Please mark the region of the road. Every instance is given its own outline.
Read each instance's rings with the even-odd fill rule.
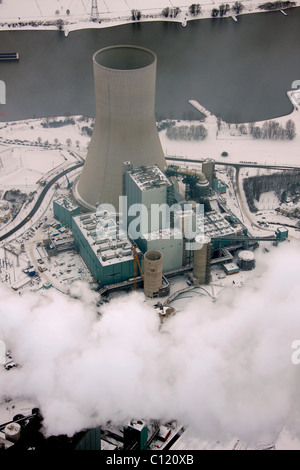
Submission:
[[[51,187],[54,184],[62,177],[68,173],[84,165],[81,162],[63,171],[57,175],[46,184],[38,198],[34,206],[24,219],[12,229],[8,232],[0,237],[0,242],[6,239],[12,235],[18,230],[24,226],[34,215],[37,211],[41,205],[48,191]]]
[[[220,161],[213,160],[216,165],[232,166],[237,168],[246,167],[271,169],[284,170],[300,170],[300,166],[290,165],[275,165],[259,164],[252,162],[229,162],[224,156],[224,160]],[[204,163],[205,159],[198,158],[200,159],[193,158],[195,159],[180,157],[166,156],[165,158],[167,161],[191,163]]]

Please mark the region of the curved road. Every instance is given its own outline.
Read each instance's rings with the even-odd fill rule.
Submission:
[[[57,175],[45,185],[34,206],[32,209],[23,221],[22,221],[16,226],[8,232],[0,237],[0,241],[4,240],[10,236],[26,224],[33,216],[36,213],[40,206],[46,194],[52,185],[56,182],[63,176],[68,173],[84,165],[82,164],[84,163],[79,163],[63,171]]]

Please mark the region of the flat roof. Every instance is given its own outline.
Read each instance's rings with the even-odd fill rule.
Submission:
[[[69,198],[65,196],[60,196],[60,197],[54,200],[55,203],[63,207],[69,211],[75,210],[75,209],[79,208],[79,206]]]
[[[85,239],[103,266],[119,263],[126,261],[133,260],[134,256],[132,250],[132,244],[128,238],[126,232],[120,229],[114,220],[110,216],[100,215],[95,212],[87,214],[81,215],[74,217],[74,221]]]
[[[151,165],[147,166],[143,166],[128,171],[128,173],[133,180],[139,187],[143,191],[150,190],[165,186],[170,186],[171,184],[169,180],[162,171],[157,165]]]
[[[233,235],[237,232],[237,228],[232,227],[232,225],[225,219],[224,215],[215,211],[205,212],[204,218],[201,214],[197,217],[197,221],[198,227],[202,227],[204,223],[204,233],[211,238],[216,238],[224,236]]]
[[[223,266],[223,268],[227,271],[239,271],[239,267],[234,263],[225,263]]]

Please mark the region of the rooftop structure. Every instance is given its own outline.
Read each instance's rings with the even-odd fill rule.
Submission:
[[[237,232],[232,226],[225,218],[222,214],[215,211],[210,212],[206,212],[204,218],[204,228],[205,234],[211,238],[215,238],[224,236],[233,235]]]
[[[135,168],[128,172],[132,179],[142,191],[150,190],[156,188],[164,186],[170,186],[171,184],[168,179],[162,171],[157,165],[150,165],[146,166]]]

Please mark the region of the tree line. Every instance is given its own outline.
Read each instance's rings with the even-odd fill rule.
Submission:
[[[247,200],[250,211],[254,213],[258,211],[254,201],[259,201],[261,194],[271,191],[275,191],[279,199],[284,203],[284,193],[289,190],[293,193],[300,189],[299,171],[284,172],[270,175],[263,175],[250,177],[243,180],[243,187]]]
[[[199,125],[183,126],[171,126],[167,128],[166,135],[169,139],[174,140],[203,140],[207,137],[208,133],[206,128],[201,124]]]
[[[260,5],[259,6],[258,8],[260,9],[269,10],[274,10],[286,8],[290,8],[295,6],[296,4],[296,2],[286,1],[277,1],[273,2],[267,2]]]
[[[53,120],[51,121],[47,118],[45,121],[41,122],[41,126],[45,128],[55,128],[60,127],[71,124],[74,125],[75,123],[74,119],[72,118],[68,118],[68,117],[63,120]]]
[[[211,14],[212,17],[216,17],[218,16],[223,17],[228,11],[232,10],[237,14],[241,13],[241,12],[244,8],[243,4],[239,1],[236,1],[230,9],[230,4],[226,4],[222,3],[219,7],[220,8],[213,8]]]
[[[252,135],[254,139],[262,139],[285,140],[292,140],[296,135],[296,130],[294,121],[289,119],[284,126],[273,120],[264,122],[264,124],[260,127],[255,125],[255,123],[251,123],[249,126],[249,131],[251,135]]]

